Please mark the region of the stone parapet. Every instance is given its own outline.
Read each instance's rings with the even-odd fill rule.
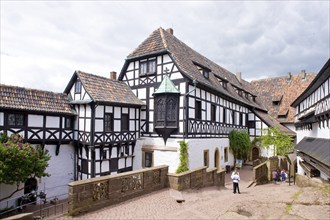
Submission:
[[[218,187],[224,186],[225,182],[225,170],[221,170],[219,171],[215,168],[209,168],[208,170],[206,166],[189,171],[183,172],[178,174],[170,173],[168,175],[169,185],[171,189],[182,191],[182,190],[193,189],[198,189],[203,187],[212,186],[220,186]]]
[[[69,186],[68,211],[69,215],[75,216],[83,213],[101,208],[128,200],[138,196],[144,195],[164,188],[168,187],[168,166],[160,166],[112,175],[77,181],[68,184]]]

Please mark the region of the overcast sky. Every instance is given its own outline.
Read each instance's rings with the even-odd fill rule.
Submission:
[[[65,88],[75,70],[79,70],[108,77],[110,71],[120,71],[128,54],[132,51],[157,28],[162,27],[166,29],[170,27],[174,29],[174,35],[192,48],[233,73],[242,72],[243,79],[250,80],[285,75],[289,72],[298,73],[303,69],[317,73],[330,57],[330,19],[329,15],[330,7],[329,1],[296,1],[290,2],[272,1],[268,2],[226,1],[184,1],[142,2],[130,1],[126,2],[114,1],[74,1],[70,2],[58,1],[1,1],[1,62],[0,83],[5,84],[62,92]]]

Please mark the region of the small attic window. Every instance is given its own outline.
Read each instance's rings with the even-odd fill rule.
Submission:
[[[280,101],[273,101],[272,104],[273,102],[273,106],[279,106],[280,105]]]
[[[204,77],[208,79],[209,77],[209,71],[205,69],[203,69],[202,72]]]
[[[196,66],[200,73],[207,79],[209,78],[209,75],[211,71],[210,69],[198,63],[194,62],[193,62]]]
[[[220,84],[224,89],[227,89],[227,85],[228,81],[214,74],[214,75]]]
[[[75,93],[81,93],[81,83],[80,79],[77,79],[76,83],[75,84]]]

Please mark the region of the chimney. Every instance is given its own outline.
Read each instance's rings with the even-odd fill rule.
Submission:
[[[287,81],[291,81],[291,72],[288,72],[287,75]]]
[[[173,29],[172,28],[169,28],[165,30],[172,35],[174,35]]]
[[[117,73],[115,71],[111,71],[110,74],[110,79],[113,80],[117,80]]]
[[[306,80],[306,72],[307,71],[303,70],[301,72],[302,77],[301,75],[302,80]]]
[[[237,78],[240,83],[242,81],[241,72],[237,72],[236,75]]]

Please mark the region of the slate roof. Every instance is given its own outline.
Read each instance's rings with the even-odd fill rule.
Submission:
[[[267,108],[269,114],[273,117],[278,120],[282,123],[293,123],[294,121],[295,109],[292,107],[290,107],[291,103],[305,90],[314,79],[316,75],[315,73],[306,73],[306,78],[304,81],[302,78],[303,74],[297,74],[291,75],[291,79],[292,80],[288,81],[288,76],[264,79],[251,81],[251,84],[254,88],[264,106]],[[274,105],[273,101],[278,101],[280,105]]]
[[[296,136],[296,133],[293,131],[289,129],[283,125],[277,120],[273,118],[273,117],[268,114],[264,112],[255,110],[256,111],[254,111],[256,115],[263,119],[266,124],[270,127],[275,127],[279,129],[279,131],[283,132],[290,136]]]
[[[296,145],[295,149],[300,151],[316,159],[324,164],[328,166],[330,166],[330,139],[329,139],[305,137]]]
[[[145,56],[149,56],[161,53],[169,53],[169,54],[178,66],[180,72],[190,79],[199,81],[198,83],[223,94],[249,106],[262,110],[266,110],[258,98],[257,97],[256,102],[252,101],[251,98],[248,99],[237,94],[233,86],[237,87],[246,91],[251,94],[255,95],[253,90],[247,81],[242,80],[241,82],[237,79],[235,75],[215,63],[197,52],[178,39],[170,33],[162,28],[158,28],[131,53],[128,56],[119,78],[122,79],[126,66],[130,60],[134,60]],[[209,79],[206,79],[200,72],[196,65],[196,64],[200,65],[210,70]],[[216,76],[229,81],[227,89],[224,89],[220,84]]]
[[[81,80],[82,84],[92,99],[92,100],[96,102],[118,104],[137,105],[141,106],[146,104],[136,97],[128,85],[123,82],[95,75],[88,73],[83,72],[78,70],[74,74],[69,84],[65,90],[65,93],[68,93],[73,84],[77,77]]]
[[[67,95],[62,93],[56,93],[52,92],[26,88],[1,84],[0,87],[0,108],[4,109],[30,111],[52,113],[75,114],[75,111],[69,106]]]

